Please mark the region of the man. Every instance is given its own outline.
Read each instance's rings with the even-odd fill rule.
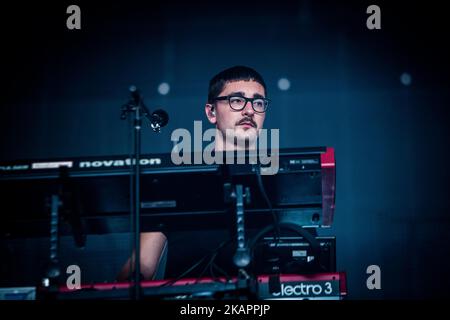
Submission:
[[[216,126],[215,151],[226,151],[242,149],[242,148],[249,149],[255,148],[256,140],[263,125],[265,114],[269,101],[266,97],[266,85],[261,75],[251,68],[241,66],[237,66],[225,70],[213,77],[209,86],[208,102],[205,106],[205,112],[209,122]]]
[[[261,75],[251,68],[243,66],[235,66],[219,73],[211,79],[209,85],[208,100],[205,106],[205,113],[210,123],[216,126],[215,151],[230,151],[242,149],[251,149],[255,148],[258,135],[263,126],[265,115],[269,102],[266,97],[267,91],[265,83]],[[161,267],[161,259],[167,245],[167,239],[163,233],[157,232],[146,232],[141,234],[141,253],[140,257],[141,271],[144,279],[154,279],[157,272]],[[122,280],[127,279],[135,257],[131,257],[123,267],[118,279]]]

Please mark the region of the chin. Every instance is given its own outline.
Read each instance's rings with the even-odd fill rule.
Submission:
[[[245,130],[239,129],[235,132],[238,143],[243,143],[243,145],[248,144],[253,144],[256,142],[258,135],[258,133],[256,129],[254,128],[250,128],[252,129]]]

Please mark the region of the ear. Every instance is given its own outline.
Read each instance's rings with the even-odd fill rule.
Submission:
[[[206,104],[205,107],[205,112],[208,119],[210,123],[215,124],[216,124],[217,120],[216,118],[216,114],[214,109],[214,105],[212,104]]]

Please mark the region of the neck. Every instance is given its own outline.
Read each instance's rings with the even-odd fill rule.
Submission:
[[[235,139],[228,139],[224,136],[220,130],[216,129],[215,144],[214,150],[219,151],[227,151],[248,150],[255,150],[256,148],[256,144],[257,138],[252,141],[246,141],[246,143],[236,143]]]

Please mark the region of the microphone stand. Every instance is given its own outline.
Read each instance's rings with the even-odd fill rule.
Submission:
[[[133,129],[134,151],[134,160],[130,160],[134,167],[134,174],[130,173],[133,178],[134,175],[134,187],[133,191],[134,201],[133,213],[134,223],[134,246],[135,250],[134,259],[134,278],[132,292],[132,297],[137,300],[139,300],[141,296],[141,288],[140,283],[141,279],[140,264],[140,182],[140,167],[141,145],[141,139],[142,117],[149,117],[149,112],[146,106],[144,105],[143,100],[139,92],[135,86],[131,86],[129,89],[133,98],[126,104],[122,106],[121,120],[125,120],[129,114],[133,114]],[[153,121],[150,119],[153,131],[159,132],[160,125],[156,125],[158,130],[155,130]]]

